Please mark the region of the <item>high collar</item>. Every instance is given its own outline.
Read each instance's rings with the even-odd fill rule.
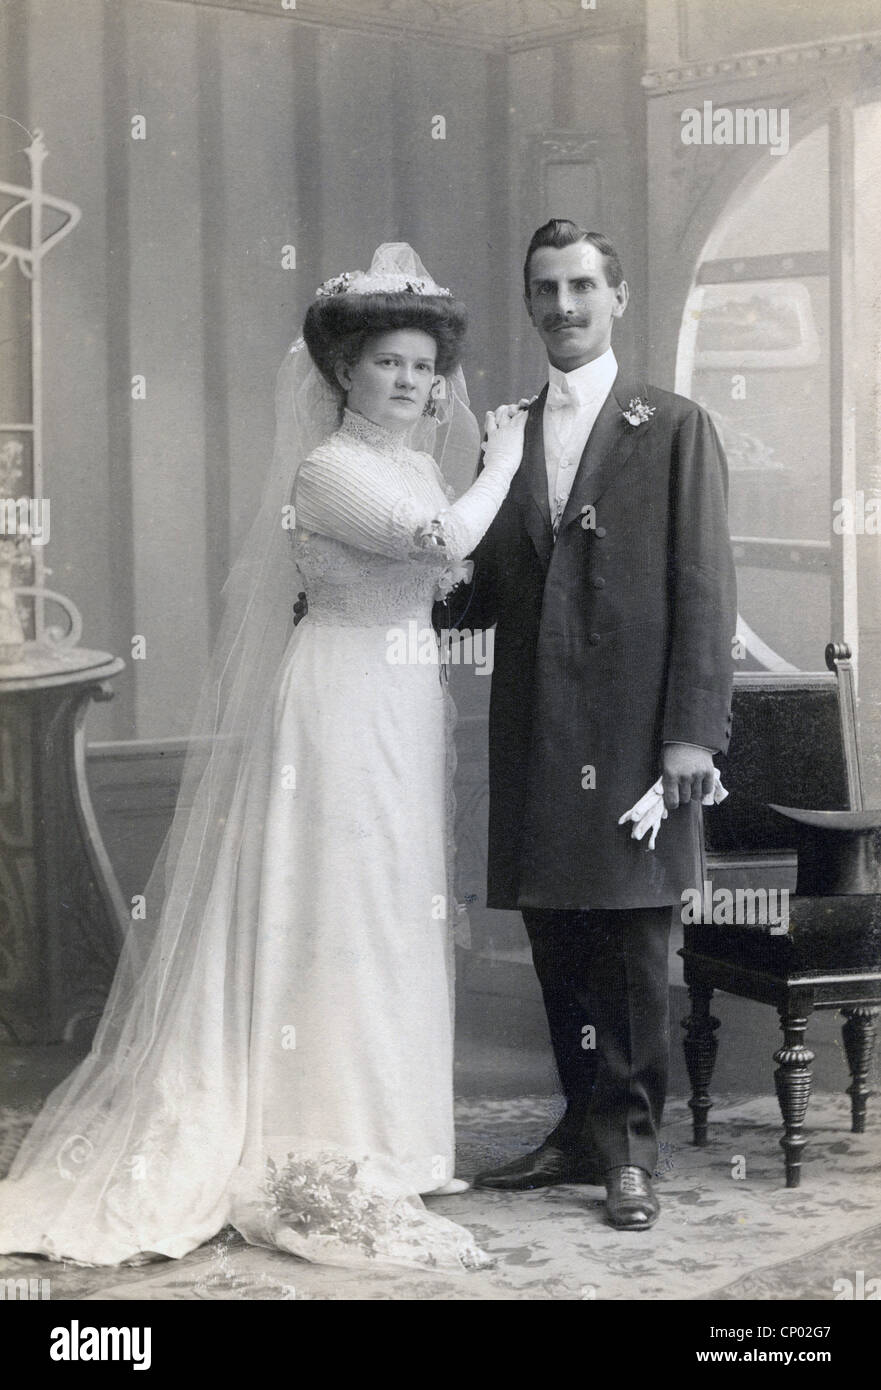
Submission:
[[[390,430],[372,421],[359,413],[352,411],[345,407],[339,431],[380,452],[397,457],[412,452],[408,442],[409,431],[402,432]]]
[[[552,398],[568,397],[577,407],[604,399],[608,394],[615,380],[618,370],[618,364],[612,347],[598,357],[569,372],[563,372],[548,362],[549,392]]]

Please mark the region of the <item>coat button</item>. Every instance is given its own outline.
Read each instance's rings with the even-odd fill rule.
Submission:
[[[600,526],[594,527],[594,535],[598,538],[604,538],[606,535],[606,528]]]
[[[599,644],[601,640],[600,634],[595,632],[591,632],[588,636],[588,640],[589,644],[595,646]]]
[[[603,589],[605,586],[605,580],[600,577],[595,577],[592,582],[594,589]]]

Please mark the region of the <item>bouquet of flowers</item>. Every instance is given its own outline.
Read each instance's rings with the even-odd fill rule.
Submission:
[[[358,1181],[358,1163],[347,1158],[330,1153],[313,1156],[290,1154],[281,1168],[271,1159],[267,1160],[267,1177],[263,1188],[279,1222],[306,1237],[327,1237],[359,1248],[369,1255],[374,1253],[377,1229],[385,1216],[383,1198]]]

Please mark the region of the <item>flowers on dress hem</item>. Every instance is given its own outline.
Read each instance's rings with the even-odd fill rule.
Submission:
[[[636,427],[648,421],[656,413],[656,408],[643,401],[641,397],[637,396],[631,399],[627,407],[622,413],[623,418],[631,425]]]
[[[280,1169],[271,1158],[267,1158],[264,1191],[279,1221],[304,1237],[325,1237],[356,1246],[369,1256],[375,1255],[377,1234],[393,1225],[394,1206],[370,1187],[361,1184],[358,1163],[330,1152],[309,1156],[289,1153]]]

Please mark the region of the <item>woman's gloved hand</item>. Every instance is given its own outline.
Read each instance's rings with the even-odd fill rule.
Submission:
[[[529,401],[503,406],[487,413],[485,418],[484,465],[485,469],[496,468],[514,473],[522,460],[524,435]]]

